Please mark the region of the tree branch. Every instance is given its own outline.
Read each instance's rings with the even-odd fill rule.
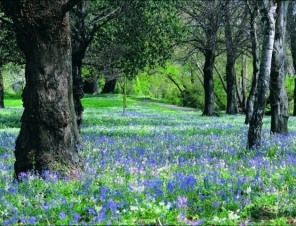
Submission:
[[[92,19],[87,25],[87,27],[88,27],[98,22],[107,18],[113,14],[121,8],[119,7],[118,7],[106,15],[105,16],[99,15]]]
[[[214,63],[214,67],[221,81],[223,87],[226,93],[227,93],[227,90],[225,82],[222,75],[221,74],[215,64]]]

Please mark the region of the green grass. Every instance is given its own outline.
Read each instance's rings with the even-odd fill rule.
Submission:
[[[21,107],[22,105],[22,100],[20,95],[9,94],[5,94],[4,99],[4,106],[7,107]]]

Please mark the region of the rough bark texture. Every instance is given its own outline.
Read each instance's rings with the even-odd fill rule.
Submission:
[[[72,75],[71,44],[69,22],[68,16],[62,13],[62,6],[68,1],[44,0],[33,0],[31,1],[21,1],[21,4],[16,6],[16,16],[15,20],[17,31],[17,35],[19,46],[25,54],[26,62],[26,86],[23,93],[24,111],[21,119],[22,123],[20,133],[16,141],[15,155],[16,161],[14,166],[16,175],[29,170],[34,170],[40,172],[44,170],[48,170],[64,172],[83,168],[83,163],[78,153],[77,146],[80,141],[80,137],[77,126],[73,102],[72,85]]]
[[[250,21],[251,28],[250,31],[250,36],[252,44],[252,57],[253,75],[251,88],[248,99],[247,98],[246,111],[245,124],[249,125],[254,110],[254,106],[255,94],[257,89],[257,85],[259,70],[260,66],[259,65],[259,45],[257,35],[257,29],[256,20],[258,13],[258,9],[257,5],[253,6],[252,7],[248,1],[248,6],[251,18]]]
[[[0,70],[0,108],[4,108],[4,89],[3,78],[1,68]]]
[[[227,53],[226,73],[227,93],[227,104],[226,113],[229,114],[235,114],[237,113],[236,98],[236,75],[235,70],[236,52],[236,48],[234,48],[234,44],[232,38],[232,29],[230,23],[230,15],[229,8],[227,5],[225,8],[225,37]]]
[[[105,84],[101,93],[104,94],[110,93],[114,93],[117,80],[118,79],[109,79],[111,80],[106,80]]]
[[[205,57],[205,62],[203,71],[204,77],[204,85],[205,97],[205,101],[203,113],[204,116],[211,116],[215,114],[214,105],[214,85],[213,74],[215,55],[215,51],[213,50],[206,50]]]
[[[73,97],[76,116],[78,129],[80,132],[82,121],[82,116],[84,109],[82,105],[81,100],[84,95],[83,87],[82,72],[82,60],[85,56],[86,48],[88,44],[85,22],[86,12],[86,1],[82,0],[77,6],[74,11],[75,29],[73,29],[72,48],[72,65],[73,87]]]
[[[236,95],[236,80],[235,65],[235,61],[233,58],[233,56],[227,56],[226,74],[227,88],[227,106],[226,113],[229,114],[236,114],[237,112],[237,108],[236,104],[237,100]],[[232,54],[228,54],[226,55],[230,55]]]
[[[248,134],[248,148],[250,149],[255,146],[261,146],[261,135],[264,113],[265,115],[265,111],[267,96],[269,90],[270,76],[271,62],[274,42],[275,30],[275,18],[274,20],[275,12],[275,7],[270,1],[266,0],[258,1],[259,8],[262,15],[263,29],[263,37],[262,52],[260,68],[258,79],[257,90],[255,94],[254,111],[250,123]]]
[[[282,1],[278,3],[276,12],[277,16],[275,27],[275,36],[270,77],[270,94],[271,116],[271,133],[288,134],[288,120],[289,116],[288,111],[288,98],[285,85],[286,74],[285,65],[286,58],[285,49],[285,35],[287,16],[287,9],[289,2],[287,1]]]

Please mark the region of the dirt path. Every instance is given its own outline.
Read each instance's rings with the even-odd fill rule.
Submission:
[[[148,100],[141,100],[139,101],[144,102],[150,104],[154,104],[164,107],[171,109],[183,111],[195,112],[199,111],[198,110],[194,108],[184,107],[179,106],[175,105],[169,104],[160,103]]]

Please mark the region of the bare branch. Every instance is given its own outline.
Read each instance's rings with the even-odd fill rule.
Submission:
[[[106,15],[102,16],[104,15],[99,15],[92,19],[87,25],[88,27],[96,23],[109,17],[120,9],[120,7],[118,7]]]

